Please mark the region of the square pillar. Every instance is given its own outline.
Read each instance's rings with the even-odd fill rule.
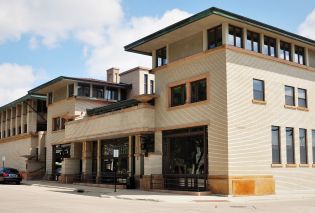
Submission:
[[[292,60],[290,61],[295,62],[295,46],[292,42],[291,44],[291,58]]]
[[[229,28],[228,23],[224,22],[223,24],[222,22],[222,41],[223,45],[228,45],[228,33],[229,29],[227,28]]]
[[[245,28],[243,28],[243,36],[242,41],[243,45],[242,48],[246,49],[246,45],[248,44],[246,44],[247,38],[247,29]]]
[[[92,147],[92,143],[88,142],[84,141],[86,142],[83,142],[82,153],[82,169],[83,177],[85,180],[88,176],[92,175]]]
[[[100,183],[101,181],[101,175],[102,177],[101,171],[102,173],[101,169],[101,165],[102,161],[101,156],[102,155],[101,150],[101,140],[97,140],[97,183]]]
[[[309,51],[308,50],[310,49],[306,48],[303,50],[305,51],[304,58],[306,67],[307,66],[309,66]]]
[[[206,51],[208,48],[208,30],[207,29],[203,29],[203,51]]]
[[[262,33],[260,33],[260,53],[264,53],[264,34]]]
[[[276,38],[276,53],[278,58],[282,58],[280,56],[280,39],[278,38]]]

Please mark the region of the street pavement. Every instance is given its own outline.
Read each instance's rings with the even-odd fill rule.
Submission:
[[[208,195],[206,196],[193,196],[164,193],[150,192],[138,190],[122,190],[120,189],[116,192],[112,189],[82,186],[70,184],[60,184],[52,182],[36,181],[28,181],[21,185],[8,185],[0,184],[0,213],[64,213],[88,213],[109,212],[113,213],[134,212],[140,213],[149,212],[161,212],[165,213],[170,212],[174,213],[179,212],[183,213],[190,212],[224,212],[228,213],[239,212],[268,212],[303,213],[315,213],[315,191],[280,192],[276,195],[266,196],[232,197]]]

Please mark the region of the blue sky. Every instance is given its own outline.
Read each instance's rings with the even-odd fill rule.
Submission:
[[[315,31],[311,21],[303,28],[312,28],[312,31],[301,31],[300,26],[315,8],[315,0],[266,0],[262,1],[244,0],[155,0],[69,0],[65,1],[59,0],[42,1],[38,0],[12,0],[10,1],[0,1],[0,14],[8,15],[0,19],[0,95],[0,105],[23,95],[23,91],[31,88],[50,79],[61,75],[104,78],[106,69],[112,66],[120,67],[124,70],[137,65],[149,66],[150,58],[123,52],[123,46],[143,36],[191,15],[213,6],[239,14],[296,33],[304,33],[315,40]],[[32,78],[20,79],[24,71],[31,74]],[[12,78],[12,82],[6,82],[5,87],[1,85],[2,81],[7,81],[8,72]],[[24,81],[22,86],[16,85]]]

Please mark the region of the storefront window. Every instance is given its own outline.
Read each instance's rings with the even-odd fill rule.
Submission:
[[[116,169],[117,169],[117,173],[127,173],[128,171],[128,150],[129,152],[128,138],[118,138],[120,139],[116,139],[106,140],[102,141],[102,172],[114,172],[115,170],[114,166],[113,150],[119,150],[119,156],[117,160]]]
[[[168,131],[164,133],[163,148],[163,154],[165,158],[164,165],[164,169],[165,173],[170,174],[188,174],[192,175],[207,174],[207,148],[206,131],[206,127],[200,127],[198,128],[194,128],[184,129],[181,131]]]

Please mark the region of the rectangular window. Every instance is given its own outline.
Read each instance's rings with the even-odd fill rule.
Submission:
[[[53,102],[53,93],[51,92],[49,93],[48,94],[48,104],[52,104]]]
[[[150,93],[152,94],[156,93],[154,91],[154,81],[152,80],[150,80]]]
[[[267,55],[275,57],[277,56],[276,47],[276,39],[266,36],[264,36],[264,45],[263,52],[266,56]]]
[[[222,45],[222,26],[220,26],[222,25],[218,26],[208,30],[208,49],[211,49]]]
[[[78,96],[89,97],[90,97],[90,85],[88,84],[78,83]]]
[[[229,44],[237,47],[243,47],[243,32],[242,28],[237,27],[230,25],[229,26],[229,34],[228,38]]]
[[[53,126],[53,131],[57,131],[60,130],[65,129],[65,127],[66,119],[59,117],[55,117],[57,118],[53,118],[53,124],[52,128]]]
[[[305,65],[305,56],[304,49],[303,47],[295,46],[295,50],[294,61],[295,62],[299,64]]]
[[[287,127],[286,130],[286,144],[287,160],[287,164],[295,164],[295,160],[294,145],[294,132],[293,128]]]
[[[253,98],[254,100],[265,101],[265,90],[264,81],[255,79],[253,79]]]
[[[118,88],[111,87],[107,87],[106,90],[106,99],[111,100],[118,100]]]
[[[281,154],[280,149],[281,151],[280,138],[280,127],[276,126],[272,126],[272,164],[281,164]]]
[[[191,82],[191,103],[193,103],[203,101],[207,99],[207,84],[206,79],[202,79],[197,81]]]
[[[289,86],[285,86],[285,105],[291,106],[295,106],[295,91],[294,87]]]
[[[144,94],[148,94],[148,74],[144,74]]]
[[[260,37],[259,33],[251,32],[252,31],[247,31],[246,48],[247,49],[258,53],[259,51],[260,53]]]
[[[69,84],[68,87],[68,97],[73,97],[74,95],[74,84]]]
[[[308,157],[307,152],[307,130],[305,129],[301,129],[300,127],[299,132],[300,148],[300,164],[307,164],[308,162],[307,155]]]
[[[184,84],[182,85],[176,86],[171,88],[171,107],[182,105],[186,103],[186,85]]]
[[[313,160],[313,164],[315,164],[315,130],[312,130],[312,146]]]
[[[307,108],[307,91],[304,89],[298,88],[298,106],[300,107]]]
[[[57,118],[53,118],[53,129],[51,130],[55,131],[60,130],[61,124],[60,123],[60,119],[58,116]]]
[[[292,61],[291,56],[291,44],[286,42],[280,41],[280,58],[288,61]]]
[[[104,97],[104,87],[99,85],[93,85],[92,88],[92,97],[97,98],[103,99]]]
[[[166,47],[163,47],[163,48],[156,50],[156,67],[159,67],[167,64],[167,51]]]

